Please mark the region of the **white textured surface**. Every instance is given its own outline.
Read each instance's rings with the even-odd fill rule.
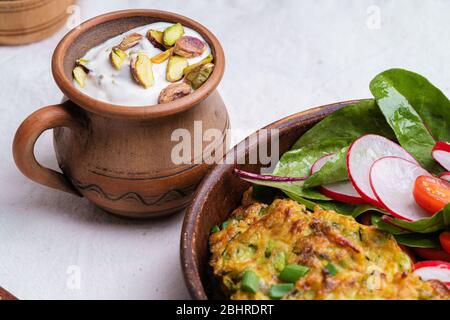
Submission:
[[[215,0],[170,1],[166,0],[98,1],[81,0],[80,5],[83,20],[108,11],[129,8],[154,8],[177,12],[200,21],[216,34],[223,44],[227,59],[227,69],[220,90],[229,110],[233,128],[244,128],[235,135],[240,138],[250,131],[285,116],[310,107],[333,102],[369,96],[368,83],[375,74],[390,67],[401,67],[418,71],[450,95],[450,66],[448,59],[450,32],[450,1],[361,1],[323,0],[319,1]],[[136,222],[124,221],[97,210],[85,201],[35,184],[22,176],[15,168],[11,153],[11,144],[15,130],[24,118],[39,107],[58,102],[62,95],[51,77],[50,64],[52,51],[67,29],[40,43],[18,47],[0,47],[0,284],[22,299],[52,298],[96,298],[175,299],[188,297],[179,267],[179,236],[183,213],[156,221]],[[39,160],[46,165],[56,167],[49,132],[39,140],[37,151]],[[378,5],[381,15],[381,29],[367,28],[368,6]],[[73,290],[67,284],[71,264],[81,269],[81,288]]]

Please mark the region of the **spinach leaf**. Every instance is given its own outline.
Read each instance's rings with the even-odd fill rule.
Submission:
[[[377,214],[373,214],[371,218],[372,225],[376,226],[379,229],[385,231],[394,235],[401,235],[411,233],[411,231],[405,230],[388,223],[382,220],[381,215]]]
[[[284,181],[275,181],[259,180],[248,178],[240,178],[252,183],[255,185],[260,186],[269,187],[279,189],[283,191],[287,191],[298,196],[303,197],[310,199],[328,201],[332,199],[324,195],[318,191],[314,189],[303,189],[303,181],[292,181],[288,182]]]
[[[316,160],[324,156],[338,151],[342,148],[348,145],[352,141],[346,140],[341,140],[325,139],[315,144],[314,144],[291,150],[283,154],[272,175],[294,177],[304,177],[309,176],[311,168]]]
[[[307,188],[343,181],[349,180],[346,160],[348,149],[348,147],[344,147],[331,157],[325,165],[318,171],[305,180],[303,187]]]
[[[404,97],[419,115],[435,140],[440,141],[450,141],[450,101],[444,94],[424,77],[416,73],[402,69],[391,69],[381,73],[376,78],[381,76],[392,85],[395,90]]]
[[[274,175],[281,176],[300,177],[309,175],[311,167],[316,160],[328,154],[342,151],[343,148],[347,147],[357,138],[365,134],[371,133],[383,135],[388,138],[396,137],[373,99],[362,101],[345,107],[334,112],[325,118],[301,136],[291,149],[282,156],[274,171]],[[329,183],[346,180],[344,176],[340,170],[334,177],[326,178],[324,173],[323,178]]]
[[[440,90],[435,87],[423,77],[410,71],[399,69],[392,69],[383,72],[375,77],[370,84],[370,89],[387,121],[395,133],[400,144],[409,152],[428,170],[435,173],[443,171],[430,155],[436,140],[450,141],[450,102]]]
[[[364,213],[368,211],[375,211],[385,213],[380,209],[370,205],[351,205],[336,201],[312,201],[299,196],[288,191],[283,190],[286,195],[293,200],[297,201],[299,203],[305,205],[306,208],[313,211],[315,207],[318,206],[325,210],[332,210],[338,213],[345,215],[351,216],[355,218]]]
[[[394,236],[398,243],[409,247],[428,248],[438,248],[440,247],[438,235],[437,233],[430,234],[410,233],[412,234],[394,235]]]
[[[345,107],[334,112],[325,118],[301,136],[291,149],[298,149],[304,146],[315,144],[320,144],[323,140],[345,141],[342,147],[347,146],[357,138],[365,134],[371,133],[378,134],[390,139],[395,137],[394,133],[387,123],[383,115],[373,99],[369,99]]]
[[[404,229],[419,233],[430,233],[438,231],[444,229],[450,225],[450,202],[442,210],[430,217],[414,221],[407,221],[394,218],[390,219],[389,223]]]

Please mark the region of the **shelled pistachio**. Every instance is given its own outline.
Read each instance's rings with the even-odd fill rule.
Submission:
[[[168,103],[183,97],[190,94],[191,92],[191,86],[184,82],[180,82],[182,83],[175,83],[168,86],[164,89],[161,92],[158,99],[158,103]]]
[[[118,48],[113,48],[110,54],[110,60],[115,69],[120,70],[123,64],[127,58],[128,56],[125,52]]]
[[[204,65],[213,61],[213,57],[210,53],[209,55],[200,61],[191,65],[187,66],[183,71],[184,75],[186,75],[192,71],[198,68],[203,65]]]
[[[143,53],[139,53],[133,56],[130,64],[131,70],[132,75],[136,82],[146,88],[148,88],[154,85],[154,79],[152,67],[152,63],[149,57]]]
[[[173,48],[169,48],[171,49],[168,49],[151,58],[152,63],[159,64],[169,59],[173,52]]]
[[[177,23],[173,25],[168,27],[164,30],[163,36],[163,40],[164,44],[165,45],[170,47],[174,45],[178,39],[180,39],[184,34],[184,30],[183,26],[179,23]]]
[[[205,43],[201,40],[195,37],[189,36],[184,36],[182,37],[176,41],[174,48],[174,53],[180,56],[188,58],[193,58],[199,56],[205,51],[206,47]]]
[[[150,29],[147,33],[147,38],[154,47],[163,51],[167,50],[166,49],[166,48],[163,41],[163,32],[161,31]]]
[[[183,73],[184,69],[188,66],[188,61],[186,58],[174,55],[172,55],[169,59],[167,66],[166,73],[166,80],[170,82],[175,82],[179,80],[183,77]]]
[[[87,77],[87,73],[82,66],[76,66],[73,70],[72,75],[73,73],[73,77],[78,84],[79,84],[81,88],[84,88]]]
[[[205,83],[211,74],[214,68],[214,64],[212,63],[208,63],[204,65],[202,65],[192,71],[185,76],[186,81],[188,81],[191,85],[194,90],[198,89],[199,87]]]
[[[137,33],[134,33],[127,35],[118,46],[115,47],[115,48],[125,51],[137,45],[143,37],[141,34]]]

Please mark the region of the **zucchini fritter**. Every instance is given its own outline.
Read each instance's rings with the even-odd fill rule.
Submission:
[[[317,208],[314,212],[307,211],[304,206],[292,200],[282,199],[275,200],[270,206],[245,199],[246,206],[236,209],[225,227],[210,236],[210,244],[212,255],[210,263],[216,276],[221,279],[221,289],[232,299],[267,299],[272,298],[295,299],[450,299],[450,293],[446,285],[436,281],[423,281],[412,273],[412,265],[410,259],[400,248],[392,236],[373,227],[359,224],[353,218]],[[296,280],[294,285],[279,285],[287,282],[281,280],[283,270],[285,279],[289,270],[296,270],[294,266],[306,267],[307,272]],[[244,271],[252,271],[251,280],[258,282],[252,284],[242,283]],[[287,275],[291,279],[296,273]],[[258,288],[253,290],[247,288]]]

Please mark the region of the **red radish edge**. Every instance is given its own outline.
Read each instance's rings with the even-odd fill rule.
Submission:
[[[446,172],[442,173],[439,177],[442,179],[450,182],[450,172]]]
[[[239,177],[245,179],[250,179],[260,181],[284,182],[291,182],[302,181],[306,179],[306,177],[285,177],[281,176],[265,175],[258,174],[245,171],[238,169],[235,168],[233,171],[234,174]]]
[[[320,188],[321,193],[328,197],[341,202],[349,204],[353,204],[358,205],[367,203],[359,195],[357,196],[352,195],[333,190],[333,184],[318,187]],[[315,161],[311,168],[311,174],[313,174],[321,169],[325,164],[329,158],[333,157],[337,153],[332,153],[322,157]],[[350,181],[341,183],[347,183],[354,189]]]
[[[448,262],[437,260],[431,260],[429,261],[422,261],[415,264],[414,265],[414,271],[419,270],[423,268],[433,268],[447,270],[450,272],[450,263]],[[435,278],[437,279],[431,278],[425,280],[437,280],[441,281],[447,285],[450,285],[450,281],[442,281],[441,279]],[[418,276],[420,277],[419,273]]]
[[[403,216],[402,213],[397,212],[385,203],[387,202],[382,200],[382,198],[377,190],[374,186],[373,179],[372,170],[376,164],[389,159],[395,160],[393,159],[404,161],[418,167],[424,171],[420,175],[431,175],[424,169],[418,164],[400,157],[394,156],[387,156],[378,159],[373,163],[371,167],[369,176],[370,184],[374,193],[378,200],[386,210],[390,212],[393,216],[399,219],[409,221],[415,221],[421,219],[421,218],[413,220],[408,217]],[[416,205],[418,210],[422,211],[424,215],[423,218],[428,218],[430,215],[426,213],[415,201],[412,197],[412,203]],[[415,182],[412,182],[412,188],[413,188]],[[412,189],[411,190],[411,197],[412,195]]]
[[[413,161],[409,161],[414,163],[419,164],[411,154],[396,143],[384,137],[378,135],[372,134],[367,134],[362,136],[354,141],[352,143],[349,148],[347,153],[346,162],[348,170],[349,178],[357,192],[358,192],[363,200],[382,209],[386,209],[385,208],[382,203],[381,203],[375,198],[377,197],[373,198],[365,194],[362,189],[358,186],[355,180],[355,177],[353,176],[349,165],[352,148],[354,147],[355,143],[363,138],[370,136],[375,136],[383,138],[389,143],[393,144],[397,146],[402,149],[405,153],[409,155]],[[369,169],[369,181],[370,179],[370,167]]]
[[[422,261],[415,263],[414,267],[417,269],[425,267],[439,267],[443,266],[444,269],[449,269],[450,271],[450,263],[448,262],[437,260],[430,260],[426,261]]]
[[[433,148],[432,153],[433,158],[438,162],[441,166],[450,171],[450,143],[441,141],[438,141]]]

